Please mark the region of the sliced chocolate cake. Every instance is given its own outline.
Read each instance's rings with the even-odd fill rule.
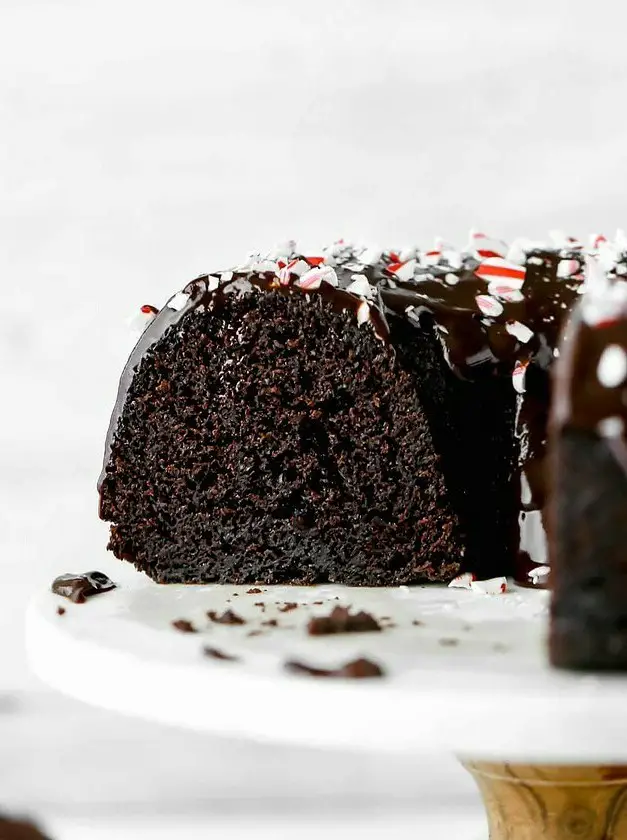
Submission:
[[[448,580],[463,567],[473,567],[484,577],[496,573],[513,554],[516,515],[512,435],[515,397],[509,384],[487,373],[474,386],[456,376],[445,361],[428,312],[408,318],[403,294],[381,280],[392,257],[354,253],[340,244],[322,260],[285,254],[281,260],[255,260],[234,271],[200,277],[175,296],[147,327],[125,370],[111,424],[100,488],[102,517],[112,522],[110,548],[158,581],[304,583],[328,581],[376,585]]]
[[[627,415],[627,282],[619,277],[626,265],[619,264],[620,275],[607,274],[590,262],[585,293],[573,315],[563,339],[556,369],[550,440],[550,487],[548,512],[552,586],[550,653],[553,664],[563,668],[627,670],[627,446],[625,438]]]
[[[100,489],[102,517],[112,523],[110,548],[158,581],[302,583],[331,582],[383,585],[449,580],[458,570],[470,571],[481,578],[513,573],[524,585],[544,585],[547,576],[544,510],[546,498],[546,445],[550,379],[560,329],[582,287],[583,245],[557,234],[550,248],[523,241],[508,247],[477,232],[462,253],[441,241],[429,252],[363,249],[339,241],[319,257],[297,256],[292,243],[264,258],[257,256],[236,269],[198,277],[158,312],[152,307],[141,308],[148,324],[124,371],[109,430]],[[607,244],[600,237],[591,248],[599,256]]]

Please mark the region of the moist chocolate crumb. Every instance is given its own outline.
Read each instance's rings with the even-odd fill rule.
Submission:
[[[332,610],[329,616],[312,617],[308,623],[307,629],[308,635],[321,635],[360,632],[377,632],[382,630],[381,626],[371,614],[361,611],[352,615],[347,608],[338,606]]]
[[[289,612],[298,608],[299,604],[295,602],[287,602],[279,607],[279,612],[286,613],[284,612]]]
[[[438,642],[441,646],[450,647],[456,646],[459,644],[459,640],[455,638],[441,638]]]
[[[98,571],[91,571],[83,574],[68,573],[59,576],[51,583],[51,591],[78,604],[84,603],[88,597],[106,592],[115,589],[117,585],[103,573]]]
[[[239,595],[239,593],[232,593],[232,597],[238,597]]]
[[[205,656],[216,659],[224,661],[239,661],[239,657],[226,653],[216,648],[210,647],[204,647],[203,652]]]
[[[322,601],[315,601],[311,603],[314,605],[323,605],[324,602]]]
[[[424,622],[423,622],[419,620],[413,620],[412,623],[413,626],[424,626]]]
[[[59,616],[63,616],[65,614],[66,610],[64,607],[60,606],[58,606],[57,609],[57,613]]]
[[[247,590],[247,594],[262,594],[263,590],[257,587],[254,587]]]
[[[221,624],[230,625],[242,625],[246,623],[246,621],[230,609],[224,612],[221,616],[215,611],[208,611],[207,615],[212,622]]]
[[[263,621],[261,622],[262,626],[277,627],[279,622],[275,619],[268,619],[270,620]]]
[[[194,626],[190,621],[183,619],[171,621],[172,626],[179,631],[185,633],[194,633],[198,632]]]
[[[253,637],[257,636],[262,635],[262,631],[260,630],[252,630],[247,633],[248,638],[249,637]]]
[[[11,819],[0,815],[0,840],[49,840],[48,836],[43,835],[37,826],[31,822],[21,819]]]
[[[351,661],[336,669],[325,669],[314,667],[298,661],[289,661],[285,663],[285,669],[291,673],[300,674],[316,677],[327,677],[331,678],[336,677],[354,679],[358,679],[378,677],[384,676],[385,672],[380,666],[370,660],[363,658]]]

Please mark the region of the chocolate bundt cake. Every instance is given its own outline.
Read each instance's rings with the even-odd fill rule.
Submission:
[[[142,307],[149,322],[125,368],[110,425],[99,488],[101,516],[111,523],[110,549],[160,582],[329,582],[386,585],[448,580],[461,569],[483,578],[512,573],[526,586],[546,583],[545,464],[551,369],[562,324],[582,288],[584,247],[558,234],[550,247],[520,241],[510,248],[477,232],[463,253],[440,241],[432,251],[384,251],[352,247],[341,240],[318,257],[298,256],[292,242],[265,257],[254,256],[237,269],[200,276],[158,311]],[[590,250],[598,254],[609,244],[599,237]]]
[[[562,343],[556,371],[550,430],[551,487],[548,508],[552,585],[550,656],[554,665],[565,668],[627,670],[627,446],[625,440],[625,422],[627,418],[627,282],[620,278],[627,266],[618,263],[619,273],[606,274],[591,262],[588,272],[585,295],[574,310]]]

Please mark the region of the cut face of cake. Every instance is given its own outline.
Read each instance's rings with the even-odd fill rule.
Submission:
[[[550,651],[552,663],[563,668],[627,670],[627,447],[624,435],[627,416],[627,281],[605,274],[595,263],[589,264],[585,295],[575,310],[563,340],[556,369],[554,398],[551,417],[549,523],[552,587]]]
[[[428,323],[421,329],[383,303],[376,276],[382,266],[302,258],[287,254],[281,265],[258,262],[230,272],[198,278],[171,300],[147,327],[124,372],[111,425],[100,489],[102,517],[112,523],[110,549],[160,582],[302,583],[339,582],[350,584],[387,585],[449,580],[468,564],[491,577],[512,554],[515,517],[513,446],[514,393],[507,382],[488,376],[475,385],[457,378],[444,359],[439,341]]]

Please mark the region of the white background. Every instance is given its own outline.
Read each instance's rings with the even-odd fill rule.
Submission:
[[[470,225],[509,239],[516,235],[540,237],[551,227],[582,235],[626,225],[627,63],[624,7],[616,1],[398,0],[288,0],[156,1],[0,0],[0,572],[0,678],[3,689],[18,691],[38,708],[39,733],[47,716],[38,684],[28,673],[21,645],[22,614],[30,592],[61,571],[97,567],[116,572],[117,562],[102,558],[107,529],[97,521],[95,485],[105,431],[120,369],[133,342],[124,322],[143,303],[158,304],[194,275],[239,261],[246,254],[292,236],[310,252],[340,235],[385,245],[429,241],[437,234],[463,245]],[[237,795],[251,791],[268,754],[223,744],[217,752]],[[19,756],[25,779],[35,772],[22,748],[35,731],[6,724],[5,757]],[[50,716],[85,720],[64,747],[76,751],[92,730],[86,713],[50,699]],[[136,728],[99,718],[117,747]],[[60,736],[45,735],[38,768],[50,768]],[[274,772],[275,786],[299,796],[294,774]],[[107,781],[98,785],[115,800],[115,761],[109,756]],[[387,765],[374,779],[380,791],[394,773]],[[61,782],[36,801],[68,794]],[[144,746],[155,742],[153,729],[139,736]],[[25,796],[17,781],[8,803]],[[306,780],[305,757],[293,755]],[[354,760],[341,778],[354,778]],[[328,786],[341,794],[338,779]],[[215,779],[225,777],[216,762]]]

